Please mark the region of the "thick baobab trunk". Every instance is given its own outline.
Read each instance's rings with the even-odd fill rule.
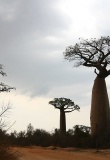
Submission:
[[[109,131],[110,114],[109,103],[108,95],[107,92],[106,83],[104,78],[101,78],[97,76],[94,82],[94,84],[92,92],[92,96],[91,111],[91,118],[90,116],[91,124],[91,134],[92,138],[97,139],[95,138],[102,137],[108,135]]]
[[[64,109],[60,109],[60,133],[63,135],[67,134],[66,133],[66,119]]]

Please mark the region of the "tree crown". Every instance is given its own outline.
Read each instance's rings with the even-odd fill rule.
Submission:
[[[67,113],[71,112],[75,110],[79,110],[80,108],[78,105],[74,104],[75,103],[71,100],[66,98],[54,98],[54,100],[53,101],[49,101],[49,104],[53,105],[55,108],[65,111]]]
[[[109,36],[107,37],[102,37],[99,39],[81,40],[80,43],[77,43],[73,46],[71,46],[67,47],[65,52],[64,53],[64,57],[65,59],[70,61],[74,61],[76,62],[75,66],[77,67],[81,65],[89,67],[95,67],[95,73],[100,77],[106,78],[109,74],[110,76],[110,70],[106,68],[110,65],[110,38]],[[99,73],[96,72],[96,68],[99,72]]]

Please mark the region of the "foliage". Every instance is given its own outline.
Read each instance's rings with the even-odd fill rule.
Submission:
[[[82,147],[84,148],[89,147],[87,148],[91,147],[91,140],[90,131],[90,127],[85,126],[81,125],[78,125],[74,126],[73,130],[74,128],[74,145],[77,147]]]
[[[49,102],[49,104],[53,105],[53,106],[58,109],[62,109],[66,112],[64,113],[68,113],[71,112],[75,110],[79,110],[81,108],[77,105],[75,105],[75,103],[71,100],[67,98],[54,98],[54,100]]]
[[[68,130],[66,133],[66,135],[62,135],[60,134],[60,130],[56,128],[53,132],[50,133],[42,129],[34,129],[32,134],[31,135],[27,134],[28,132],[28,128],[27,126],[27,131],[21,131],[17,133],[16,131],[13,132],[9,134],[6,134],[6,132],[1,133],[4,135],[5,135],[5,139],[7,139],[10,143],[11,145],[20,146],[38,146],[47,147],[51,146],[56,147],[69,147],[86,148],[110,148],[110,136],[106,137],[98,137],[97,139],[97,143],[95,144],[94,145],[90,135],[91,131],[91,128],[87,126],[81,125],[75,125],[72,129],[68,129]],[[102,143],[103,138],[105,139],[105,143]],[[28,127],[30,125],[29,123]],[[31,126],[33,127],[32,124]]]
[[[74,129],[69,129],[66,133],[66,135],[61,135],[59,129],[55,129],[52,133],[50,133],[46,131],[41,129],[37,129],[33,130],[33,134],[27,134],[28,132],[28,128],[27,126],[27,131],[20,131],[18,134],[15,130],[14,132],[7,135],[8,139],[12,144],[12,145],[27,146],[31,146],[33,145],[45,147],[51,146],[58,147],[75,147],[90,148],[92,146],[91,142],[90,131],[90,127],[85,126],[81,125],[77,125],[72,128]],[[28,127],[30,125],[29,123]],[[33,127],[32,124],[31,126]]]
[[[81,108],[77,105],[75,105],[75,104],[72,100],[65,98],[54,98],[54,100],[53,101],[49,101],[49,104],[53,105],[54,107],[60,110],[60,135],[61,133],[63,137],[66,133],[66,118],[65,113],[67,113],[71,112],[75,110],[79,110]]]
[[[13,87],[11,87],[1,82],[0,85],[0,92],[10,92],[11,89],[16,89]],[[3,65],[0,64],[0,73],[2,76],[6,76],[6,74],[3,70]]]

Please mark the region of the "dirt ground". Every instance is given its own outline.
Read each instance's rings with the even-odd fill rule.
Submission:
[[[34,147],[27,147],[25,148],[20,148],[20,152],[22,153],[22,157],[18,160],[110,160],[110,149],[108,150],[98,150],[100,151],[92,150],[86,150],[71,148],[64,149],[58,148],[48,147],[50,148]]]

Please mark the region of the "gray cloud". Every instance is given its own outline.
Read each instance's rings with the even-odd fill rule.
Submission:
[[[73,128],[73,123],[78,123],[78,121],[82,116],[87,118],[89,114],[91,100],[91,93],[94,80],[96,76],[94,72],[94,68],[79,67],[77,68],[74,67],[74,62],[69,62],[64,60],[63,53],[68,45],[73,45],[79,41],[78,38],[98,38],[101,36],[109,36],[110,32],[109,27],[110,26],[109,9],[110,4],[109,0],[78,0],[76,1],[70,0],[5,0],[0,0],[0,64],[5,65],[4,71],[7,73],[7,77],[1,77],[0,81],[10,85],[16,87],[16,91],[12,91],[11,94],[3,95],[1,93],[1,101],[10,99],[15,107],[15,117],[12,121],[16,120],[19,124],[17,128],[21,129],[21,123],[23,128],[31,122],[34,124],[41,127],[48,128],[48,124],[50,124],[50,118],[52,127],[54,126],[52,119],[56,122],[57,113],[55,116],[55,110],[50,110],[48,103],[49,100],[55,97],[66,97],[71,99],[81,107],[80,118],[71,116],[69,121]],[[109,78],[107,78],[108,93],[110,93],[110,87]],[[41,117],[42,115],[47,115],[45,123]],[[85,109],[84,113],[81,111],[88,106],[89,109]],[[27,118],[22,120],[22,116]],[[87,126],[89,122],[89,119],[87,119]]]
[[[59,48],[62,41],[58,43],[60,35],[62,31],[67,29],[68,26],[66,22],[65,23],[66,18],[62,18],[62,14],[59,12],[55,6],[56,2],[48,0],[49,1],[42,0],[38,1],[32,0],[30,4],[30,1],[23,1],[11,1],[11,3],[2,1],[0,2],[2,7],[2,12],[0,15],[0,23],[1,27],[0,31],[1,35],[0,39],[1,57],[1,63],[5,64],[6,71],[8,74],[7,80],[12,84],[18,88],[18,90],[29,90],[29,88],[32,93],[33,91],[37,94],[41,94],[46,92],[50,89],[49,84],[54,83],[55,79],[51,82],[49,78],[53,79],[51,75],[54,71],[56,67],[55,61],[59,61],[56,57],[53,61],[53,49],[57,50],[58,46]],[[56,77],[53,75],[54,78],[57,78]],[[56,41],[56,44],[53,42]]]
[[[94,79],[95,75],[93,72],[93,70],[81,68],[80,69],[72,68],[73,64],[68,62],[64,61],[63,57],[63,53],[68,42],[68,38],[66,33],[71,25],[72,20],[69,16],[65,14],[58,8],[58,4],[59,0],[54,1],[52,0],[31,0],[31,2],[28,0],[11,0],[11,2],[1,0],[0,3],[1,8],[0,17],[0,35],[1,63],[5,65],[5,69],[8,75],[6,79],[6,83],[16,87],[18,92],[23,94],[27,94],[32,97],[39,96],[51,96],[50,94],[51,92],[54,96],[55,88],[61,89],[64,86],[73,87],[73,84],[86,84],[91,82],[91,79]],[[94,3],[93,8],[90,9],[92,13],[94,8],[97,13],[97,22],[99,22],[98,18],[101,11],[100,7],[97,12],[95,8],[99,3]],[[77,38],[73,36],[73,40],[70,42],[74,44]],[[104,24],[104,31],[107,27],[106,28]],[[104,21],[104,18],[101,20]],[[66,94],[68,94],[69,90]]]
[[[110,34],[110,28],[109,30],[110,20],[109,14],[110,10],[109,8],[110,4],[110,1],[108,0],[104,0],[106,1],[102,0],[101,1],[99,0],[97,1],[95,1],[92,3],[91,10],[93,16],[95,21],[96,21],[96,26],[98,33],[99,36],[109,36]]]

